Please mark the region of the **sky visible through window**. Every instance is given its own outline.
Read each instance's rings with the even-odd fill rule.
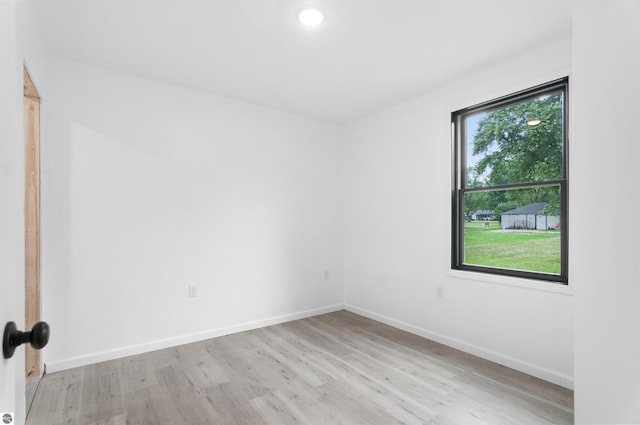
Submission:
[[[469,116],[465,119],[466,131],[466,155],[467,153],[466,162],[468,168],[475,166],[480,160],[485,154],[473,155],[474,138],[478,127],[479,122],[485,117],[486,117],[487,113],[481,113]]]

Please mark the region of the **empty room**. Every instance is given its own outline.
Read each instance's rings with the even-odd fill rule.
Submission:
[[[2,0],[0,6],[0,322],[3,332],[3,356],[0,360],[0,416],[2,423],[23,425],[306,424],[442,425],[463,424],[640,424],[640,286],[635,265],[640,228],[635,222],[640,84],[640,1],[620,0]]]

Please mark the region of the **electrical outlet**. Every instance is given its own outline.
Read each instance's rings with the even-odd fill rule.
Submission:
[[[325,269],[324,272],[324,278],[325,280],[329,280],[330,278],[330,271],[327,269]]]
[[[189,285],[189,297],[198,297],[198,287],[199,286],[191,284],[193,285]]]
[[[444,294],[444,289],[442,285],[437,285],[436,290],[436,294],[438,298],[443,298]]]

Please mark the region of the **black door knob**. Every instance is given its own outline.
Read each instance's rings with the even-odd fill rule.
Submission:
[[[49,325],[45,322],[38,322],[33,326],[31,331],[18,331],[15,322],[9,322],[5,325],[3,340],[3,352],[4,358],[10,358],[14,355],[15,348],[24,343],[29,342],[32,347],[39,350],[46,346],[49,340],[50,332]]]

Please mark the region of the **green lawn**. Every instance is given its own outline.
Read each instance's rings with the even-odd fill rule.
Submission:
[[[517,231],[501,230],[498,222],[489,222],[488,228],[484,222],[471,222],[465,223],[464,242],[464,264],[478,265],[560,274],[560,231]]]

